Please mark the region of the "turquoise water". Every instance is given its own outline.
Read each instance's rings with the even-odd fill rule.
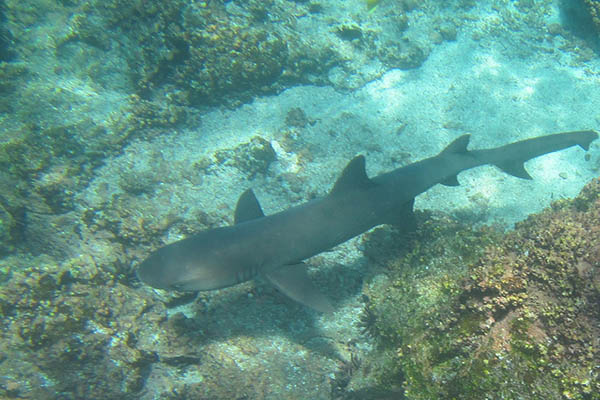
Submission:
[[[350,159],[364,154],[369,177],[436,155],[458,136],[471,133],[470,149],[489,148],[556,132],[600,129],[600,5],[593,0],[511,1],[447,1],[380,0],[370,11],[363,0],[316,1],[188,1],[4,0],[0,5],[0,307],[1,314],[0,397],[34,399],[539,399],[598,399],[600,269],[593,187],[566,213],[524,220],[559,200],[574,198],[600,171],[600,140],[586,152],[576,147],[540,157],[525,164],[534,180],[520,180],[490,165],[462,172],[457,188],[438,185],[415,198],[418,230],[407,238],[386,225],[307,260],[311,281],[334,302],[335,313],[320,314],[286,298],[262,278],[221,290],[193,293],[154,290],[137,280],[134,269],[154,250],[203,230],[232,224],[238,196],[251,187],[268,215],[326,195]],[[501,239],[516,226],[520,239]]]

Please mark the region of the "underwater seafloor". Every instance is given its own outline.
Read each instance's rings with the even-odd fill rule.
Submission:
[[[549,133],[600,128],[600,2],[593,0],[422,0],[302,0],[196,1],[174,0],[3,0],[0,5],[0,399],[600,399],[600,173],[600,140],[587,152],[575,147],[527,162],[532,181],[520,180],[490,166],[462,172],[459,187],[437,186],[416,198],[417,230],[407,235],[385,225],[308,260],[312,280],[334,301],[336,312],[325,316],[292,301],[261,280],[201,294],[157,291],[138,282],[134,269],[152,250],[207,228],[231,224],[237,197],[251,186],[267,214],[325,195],[347,162],[357,154],[365,154],[369,176],[435,155],[460,134],[472,133],[470,148],[487,148]]]

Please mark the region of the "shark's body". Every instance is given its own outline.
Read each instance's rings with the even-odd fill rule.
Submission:
[[[522,164],[535,157],[577,145],[587,150],[598,134],[592,131],[579,131],[549,135],[521,141],[496,148],[483,150],[467,150],[469,135],[460,136],[438,155],[371,178],[366,176],[364,156],[358,156],[349,163],[328,195],[268,216],[264,215],[252,191],[248,190],[239,198],[235,213],[235,225],[208,230],[161,248],[150,255],[139,267],[138,276],[144,282],[156,288],[175,290],[212,290],[234,285],[251,279],[260,273],[288,296],[319,311],[331,311],[332,307],[325,296],[314,289],[307,276],[302,261],[348,240],[378,225],[389,223],[401,225],[410,221],[415,197],[439,183],[451,186],[458,185],[457,176],[460,172],[480,165],[491,164],[514,176],[531,179]]]

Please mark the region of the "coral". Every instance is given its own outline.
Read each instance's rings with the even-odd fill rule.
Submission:
[[[91,233],[102,233],[110,236],[113,241],[130,245],[149,244],[159,235],[163,233],[174,225],[182,222],[181,218],[170,212],[166,213],[158,211],[162,205],[140,199],[131,191],[138,190],[150,190],[154,187],[155,177],[151,176],[149,181],[144,181],[137,186],[125,186],[126,193],[118,195],[111,196],[106,203],[96,208],[87,208],[82,217],[82,222]],[[129,185],[138,174],[133,174],[126,177],[127,183],[121,182],[121,185]],[[186,231],[183,227],[185,233],[189,233],[189,226]]]
[[[174,208],[170,213],[161,208],[165,206],[153,196],[139,196],[143,194],[153,195],[160,181],[170,181],[173,168],[164,164],[162,157],[155,156],[150,166],[119,170],[116,182],[123,192],[110,195],[107,190],[105,201],[85,210],[82,217],[82,222],[92,233],[101,232],[110,233],[112,240],[133,246],[157,244],[157,238],[172,228],[180,234],[185,235],[207,227],[212,227],[222,223],[217,217],[198,211],[194,213],[193,221],[185,220]],[[215,169],[223,166],[235,168],[250,178],[267,172],[269,166],[277,157],[269,141],[257,136],[234,148],[216,151],[213,158],[202,158],[196,162],[192,171],[186,174],[187,178],[214,173]],[[106,188],[99,188],[98,192],[102,193]]]
[[[478,238],[477,232],[456,224],[441,224],[433,220],[429,226],[421,224],[408,247],[404,244],[396,250],[366,253],[387,268],[392,282],[375,284],[368,290],[367,315],[363,318],[380,347],[366,362],[378,366],[371,372],[380,387],[401,387],[407,399],[460,398],[464,399],[497,398],[599,399],[600,323],[600,180],[594,180],[585,187],[576,199],[556,202],[551,208],[517,225],[516,230],[502,237],[488,230]],[[394,236],[387,235],[372,240],[390,242]]]
[[[126,37],[133,44],[127,57],[133,83],[142,99],[150,100],[157,94],[175,104],[198,106],[208,104],[221,104],[225,102],[233,105],[250,98],[253,92],[272,91],[287,62],[287,42],[275,32],[264,28],[259,22],[268,18],[273,6],[272,2],[251,2],[244,7],[248,13],[242,17],[233,15],[225,9],[225,5],[219,2],[202,2],[191,5],[181,1],[165,2],[155,1],[140,2],[112,1],[93,1],[72,22],[70,36],[63,38],[62,42],[79,41],[109,51],[114,32]]]

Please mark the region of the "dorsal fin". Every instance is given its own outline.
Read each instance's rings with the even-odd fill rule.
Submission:
[[[466,134],[459,137],[449,144],[440,154],[461,153],[468,152],[467,147],[469,143],[470,139],[470,134]]]
[[[237,224],[251,220],[259,218],[264,217],[264,214],[260,205],[255,195],[251,189],[247,189],[240,197],[237,203],[234,215],[234,223]]]
[[[368,178],[365,168],[365,158],[362,154],[352,159],[345,167],[330,193],[333,194],[363,187],[368,187],[376,184]]]

